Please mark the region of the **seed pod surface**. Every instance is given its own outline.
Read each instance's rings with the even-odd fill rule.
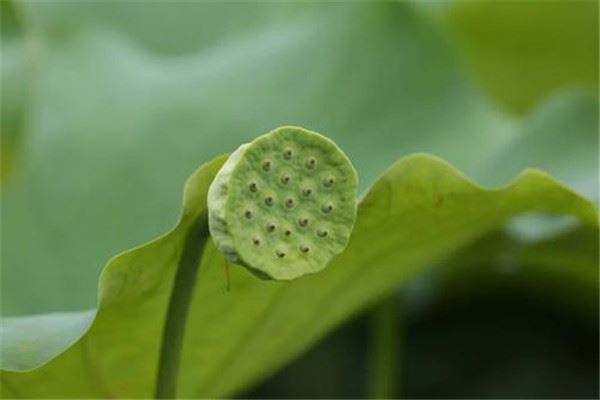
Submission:
[[[288,280],[322,270],[332,258],[346,247],[356,218],[357,175],[349,159],[332,141],[317,133],[300,128],[287,126],[279,128],[239,147],[229,158],[215,178],[208,192],[209,226],[212,237],[216,245],[229,261],[246,267],[261,278],[281,280]]]

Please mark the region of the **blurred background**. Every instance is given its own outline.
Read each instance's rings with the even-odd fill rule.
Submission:
[[[598,3],[594,1],[470,2],[212,2],[0,1],[1,25],[1,313],[5,316],[94,308],[99,271],[112,255],[163,234],[176,222],[184,180],[202,163],[282,124],[300,125],[329,135],[347,152],[358,170],[362,194],[394,160],[413,152],[429,152],[445,158],[481,185],[501,185],[525,167],[541,167],[593,201],[598,201]],[[394,376],[399,396],[418,398],[445,397],[598,398],[598,233],[582,230],[569,220],[528,216],[515,220],[443,265],[432,268],[387,302],[396,321],[398,367]],[[373,312],[357,316],[291,365],[239,396],[266,398],[309,397],[364,397],[368,390]],[[556,240],[577,256],[572,276],[539,272],[556,257]],[[523,251],[522,242],[535,244]]]

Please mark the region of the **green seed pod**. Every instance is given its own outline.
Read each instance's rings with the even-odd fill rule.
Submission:
[[[228,159],[216,176],[208,191],[209,228],[215,244],[230,262],[242,265],[258,276],[265,279],[288,280],[322,270],[332,258],[346,247],[356,218],[357,203],[356,199],[357,175],[349,159],[332,141],[317,133],[297,127],[281,127],[239,147]]]

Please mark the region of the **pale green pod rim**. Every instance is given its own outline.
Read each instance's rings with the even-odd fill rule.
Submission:
[[[283,126],[259,137],[253,141],[242,145],[232,153],[213,181],[208,191],[209,229],[214,242],[229,262],[241,265],[263,279],[289,280],[320,271],[326,267],[333,257],[344,250],[349,240],[356,218],[358,177],[349,159],[335,143],[319,133],[293,126]]]

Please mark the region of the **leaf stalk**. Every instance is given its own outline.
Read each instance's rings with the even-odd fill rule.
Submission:
[[[162,338],[155,391],[155,399],[171,399],[176,397],[177,391],[177,384],[181,355],[189,308],[192,300],[198,272],[203,252],[209,237],[208,222],[208,215],[206,211],[194,221],[187,234],[178,264],[167,312]]]

